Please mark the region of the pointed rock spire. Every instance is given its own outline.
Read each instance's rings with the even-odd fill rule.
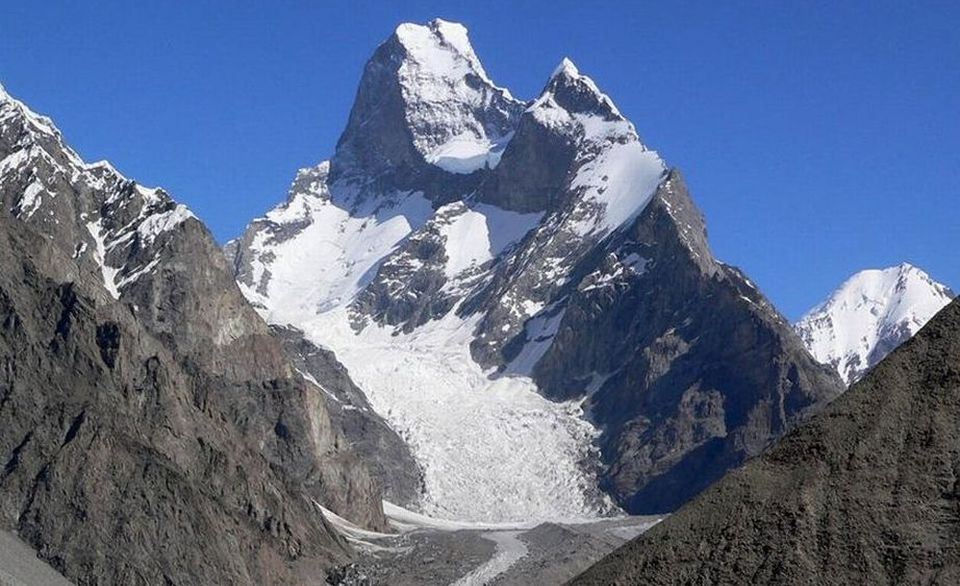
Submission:
[[[348,124],[340,140],[332,165],[333,179],[355,175],[391,176],[396,187],[415,188],[416,177],[432,168],[462,174],[496,164],[498,151],[513,131],[524,105],[490,80],[470,44],[467,30],[462,25],[437,19],[425,25],[404,23],[378,48],[366,66]]]
[[[561,62],[554,70],[545,88],[535,104],[542,103],[545,99],[550,99],[569,113],[598,115],[609,121],[625,119],[609,97],[603,93],[591,78],[582,74],[573,62],[565,56]]]

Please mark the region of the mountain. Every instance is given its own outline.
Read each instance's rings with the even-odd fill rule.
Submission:
[[[960,415],[960,301],[953,301],[912,338],[894,351],[824,411],[782,439],[775,447],[730,474],[647,534],[616,551],[571,583],[576,584],[660,584],[719,583],[833,584],[856,583],[883,584],[921,583],[954,584],[960,580],[960,548],[955,534],[960,515],[957,508],[960,431],[956,423]]]
[[[836,369],[847,384],[855,382],[894,349],[915,334],[931,318],[956,296],[949,288],[935,281],[924,271],[907,263],[881,270],[864,270],[852,276],[824,302],[814,308],[800,319],[795,328],[814,357],[819,361]]]
[[[312,344],[334,350],[370,403],[406,439],[423,471],[422,511],[436,516],[481,521],[595,516],[618,506],[637,513],[670,511],[735,466],[764,448],[843,390],[835,372],[814,362],[789,324],[738,269],[715,260],[708,246],[704,220],[690,198],[683,176],[648,148],[612,100],[565,58],[534,100],[521,101],[489,79],[460,24],[436,20],[425,25],[403,24],[377,49],[365,67],[350,117],[332,159],[298,172],[285,202],[251,223],[244,234],[225,248],[242,291],[269,323],[297,328]]]
[[[386,527],[379,489],[329,417],[322,389],[298,375],[278,338],[243,298],[217,244],[199,219],[161,190],[146,188],[124,177],[107,163],[87,164],[70,148],[52,122],[0,90],[0,380],[0,529],[13,531],[55,569],[77,583],[253,583],[322,581],[325,567],[350,561],[354,552],[319,512],[320,504],[374,530]]]

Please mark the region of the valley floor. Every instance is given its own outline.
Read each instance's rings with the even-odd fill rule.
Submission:
[[[386,513],[397,534],[382,534],[365,531],[327,511],[327,515],[361,554],[357,563],[339,570],[339,583],[345,586],[358,584],[410,586],[429,584],[461,586],[538,584],[545,586],[564,583],[625,542],[645,531],[660,521],[659,517],[617,517],[536,523],[469,523],[442,521],[414,513],[384,502]]]

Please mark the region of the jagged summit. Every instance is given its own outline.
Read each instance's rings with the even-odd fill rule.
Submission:
[[[424,185],[435,186],[438,181],[446,181],[445,190],[473,191],[479,184],[479,172],[495,169],[515,136],[522,132],[523,118],[530,116],[552,131],[623,142],[638,139],[634,128],[591,78],[582,74],[569,58],[564,58],[550,76],[540,96],[526,103],[516,99],[508,90],[495,84],[486,72],[470,42],[467,29],[460,24],[437,19],[425,24],[402,23],[377,50],[366,65],[347,127],[341,137],[331,167],[331,180],[367,181],[377,176],[377,190],[389,185],[399,190],[424,190]],[[474,175],[472,182],[456,180],[457,176]],[[609,125],[589,124],[592,119],[613,123]]]
[[[564,57],[559,65],[555,68],[544,90],[531,107],[534,108],[551,98],[558,105],[572,114],[583,114],[598,115],[609,121],[616,120],[624,120],[624,118],[609,96],[602,92],[594,81],[589,77],[581,73],[578,67],[568,58]]]
[[[912,336],[956,295],[946,286],[933,280],[927,273],[912,264],[904,262],[899,265],[883,269],[864,270],[852,276],[825,301],[803,316],[796,325],[796,329],[815,358],[821,362],[833,366],[848,384],[855,382],[871,367]]]
[[[16,140],[2,147],[11,149],[10,156],[15,157],[6,162],[8,168],[0,169],[0,173],[12,170],[14,165],[22,164],[23,160],[39,157],[64,171],[69,170],[71,174],[86,173],[95,176],[95,180],[134,183],[106,159],[88,163],[69,145],[65,141],[62,133],[51,118],[36,112],[25,103],[12,95],[0,83],[0,130],[6,130],[12,136],[16,131]],[[139,186],[139,189],[156,193],[160,189]]]
[[[399,25],[395,31],[394,38],[404,50],[404,58],[436,70],[447,69],[451,74],[456,71],[464,74],[473,73],[492,84],[485,71],[470,42],[467,29],[461,24],[443,20],[438,18],[425,25],[406,23]]]
[[[580,75],[579,70],[569,57],[564,57],[559,65],[555,68],[550,77],[552,79],[560,75],[578,76]]]
[[[332,178],[380,177],[382,182],[400,189],[414,189],[437,172],[464,175],[496,166],[505,143],[509,140],[524,105],[490,80],[470,44],[466,29],[461,25],[435,19],[426,25],[403,24],[378,48],[366,65],[347,126],[339,142],[332,163]]]

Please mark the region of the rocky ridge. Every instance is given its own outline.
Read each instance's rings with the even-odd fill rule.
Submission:
[[[0,460],[0,526],[13,530],[55,568],[76,582],[175,583],[217,582],[242,583],[321,581],[325,567],[351,559],[351,549],[324,520],[317,502],[373,528],[385,526],[378,488],[328,417],[321,390],[298,375],[269,329],[239,292],[218,246],[201,222],[161,190],[145,188],[123,176],[107,163],[86,164],[68,147],[52,122],[0,90],[0,267]]]

